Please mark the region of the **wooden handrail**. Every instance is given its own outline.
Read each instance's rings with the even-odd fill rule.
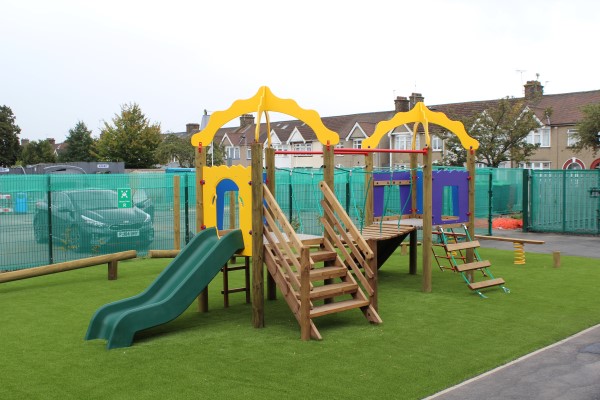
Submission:
[[[373,258],[374,254],[356,227],[352,222],[349,216],[348,216],[336,197],[327,184],[322,180],[319,185],[325,197],[348,231],[361,250],[365,254],[365,258],[369,260]]]

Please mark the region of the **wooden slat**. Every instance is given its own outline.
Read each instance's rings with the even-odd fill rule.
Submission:
[[[350,233],[352,237],[365,255],[367,259],[373,258],[373,253],[365,240],[361,237],[360,233],[347,214],[329,187],[321,180],[320,185],[321,189],[326,199]]]
[[[494,279],[476,282],[471,283],[468,285],[471,290],[477,290],[489,287],[490,287],[502,285],[506,282],[501,278],[496,278]]]
[[[336,283],[313,287],[315,288],[310,292],[310,299],[314,300],[335,297],[353,293],[358,290],[358,284],[351,282],[339,282],[341,283]]]
[[[282,227],[289,241],[291,241],[296,249],[302,248],[302,243],[291,226],[275,199],[266,186],[263,189],[264,198],[267,204],[272,211],[274,217],[277,221]]]
[[[483,260],[485,261],[480,261],[476,262],[461,264],[457,265],[457,271],[460,272],[468,271],[473,270],[477,270],[482,268],[486,268],[491,266],[491,264],[489,260]]]
[[[330,314],[363,307],[371,305],[368,300],[346,300],[338,302],[325,304],[320,306],[316,306],[312,309],[310,314],[311,318],[314,318]]]
[[[326,267],[313,269],[310,272],[310,281],[316,281],[328,279],[339,278],[344,276],[349,272],[345,266],[330,266]],[[296,274],[297,276],[300,274]]]
[[[477,241],[469,241],[471,242],[467,242],[451,243],[446,245],[445,247],[447,252],[456,251],[457,251],[465,249],[471,249],[480,247],[480,243]]]
[[[314,263],[318,262],[335,260],[337,256],[337,252],[333,251],[325,250],[319,250],[310,253],[310,257],[311,259]]]
[[[393,180],[379,181],[375,181],[374,179],[373,185],[376,186],[387,186],[406,185],[410,185],[411,181],[409,180]]]
[[[545,241],[541,240],[526,239],[518,238],[505,237],[484,235],[474,235],[474,239],[491,240],[520,243],[529,244],[539,244],[537,245],[545,244]],[[444,233],[446,236],[463,237],[467,236],[463,233],[445,232]],[[438,231],[433,234],[440,234]]]
[[[323,224],[325,228],[332,237],[336,247],[341,251],[345,253],[343,258],[347,259],[352,254],[363,268],[369,278],[373,277],[373,272],[369,264],[361,254],[359,250],[355,245],[353,238],[349,237],[337,219],[333,217],[333,212],[325,201],[321,202],[325,214],[331,217],[330,219],[338,230],[342,239],[334,233],[334,227],[328,225],[326,218],[321,218]],[[350,253],[347,252],[343,243],[344,241],[350,250]],[[358,273],[362,276],[363,274],[359,270],[354,273]],[[373,250],[369,250],[373,257]]]

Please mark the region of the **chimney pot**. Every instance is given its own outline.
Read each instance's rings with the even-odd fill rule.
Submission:
[[[243,127],[251,125],[255,123],[255,120],[253,115],[251,114],[244,114],[240,116],[240,127]]]
[[[525,99],[528,100],[533,100],[543,96],[543,87],[539,81],[535,80],[530,80],[532,81],[527,81],[527,82],[524,86]]]
[[[410,97],[410,106],[411,110],[418,102],[424,102],[424,98],[422,94],[420,93],[415,93],[413,92]]]
[[[186,125],[186,133],[189,135],[200,131],[200,124],[196,123],[189,123],[187,124]]]
[[[398,95],[394,101],[395,105],[395,112],[405,112],[409,111],[410,107],[410,105],[409,100],[405,97],[399,96]]]

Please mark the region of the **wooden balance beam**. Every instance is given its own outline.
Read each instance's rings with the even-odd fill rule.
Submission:
[[[136,250],[129,250],[105,255],[89,257],[71,261],[64,262],[38,267],[31,268],[15,271],[0,273],[0,283],[2,283],[62,272],[82,268],[108,263],[108,280],[117,280],[117,274],[118,261],[136,258],[137,254]]]
[[[538,245],[545,244],[545,241],[541,240],[526,239],[494,236],[484,235],[474,235],[474,239],[488,240],[492,240],[508,242],[512,242],[514,246],[514,264],[518,265],[522,265],[526,264],[524,244],[534,244]],[[463,237],[467,235],[460,233],[445,233],[446,236],[456,236]]]

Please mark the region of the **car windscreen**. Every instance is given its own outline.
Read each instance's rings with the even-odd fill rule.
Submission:
[[[69,194],[69,196],[76,207],[83,210],[89,210],[106,209],[117,208],[118,204],[116,191],[89,191],[73,192]]]

